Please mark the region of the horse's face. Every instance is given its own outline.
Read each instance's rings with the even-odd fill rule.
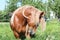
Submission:
[[[32,35],[36,33],[35,32],[37,28],[40,23],[41,19],[43,16],[44,12],[40,12],[38,11],[34,14],[32,13],[31,17],[28,22],[29,24],[29,31]]]
[[[28,9],[26,9],[24,15],[25,13],[24,17],[25,16],[26,19],[27,17],[27,22],[29,26],[29,32],[33,34],[35,33],[36,29],[38,26],[40,22],[42,17],[44,16],[44,12],[41,11],[33,7],[32,7]]]

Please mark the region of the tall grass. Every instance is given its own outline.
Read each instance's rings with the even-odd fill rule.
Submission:
[[[42,33],[39,26],[37,29],[35,37],[36,36],[35,38],[31,38],[31,40],[60,40],[60,22],[55,19],[55,20],[48,21],[47,24],[46,30],[43,32]],[[16,40],[12,31],[10,27],[9,23],[4,22],[6,23],[2,22],[0,22],[0,40]],[[26,39],[25,38],[25,40],[26,40]]]

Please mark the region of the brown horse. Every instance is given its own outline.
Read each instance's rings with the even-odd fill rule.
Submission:
[[[10,21],[11,30],[12,29],[15,36],[15,37],[19,39],[20,38],[26,36],[24,37],[29,37],[30,39],[30,35],[34,35],[39,24],[39,23],[43,26],[41,27],[44,31],[45,29],[45,23],[46,25],[44,18],[45,13],[42,11],[41,11],[38,9],[32,6],[27,5],[20,7],[14,11]]]

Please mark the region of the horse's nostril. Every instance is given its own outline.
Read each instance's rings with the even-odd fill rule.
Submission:
[[[29,30],[29,32],[32,36],[33,35],[36,33],[32,30]]]
[[[36,33],[34,32],[29,33],[32,35],[33,35]]]
[[[38,27],[38,24],[37,25]]]
[[[32,35],[36,34],[34,33],[36,32],[32,31]]]
[[[39,24],[38,22],[36,26],[39,26]]]

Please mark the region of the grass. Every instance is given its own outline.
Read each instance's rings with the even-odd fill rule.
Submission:
[[[55,20],[48,21],[46,24],[47,24],[46,30],[43,32],[40,31],[40,27],[39,26],[36,32],[36,37],[35,38],[31,38],[31,40],[60,40],[60,22],[55,19]],[[0,22],[0,40],[16,40],[11,29],[10,28],[9,23],[5,22]],[[25,38],[25,40],[26,40],[26,39]]]

